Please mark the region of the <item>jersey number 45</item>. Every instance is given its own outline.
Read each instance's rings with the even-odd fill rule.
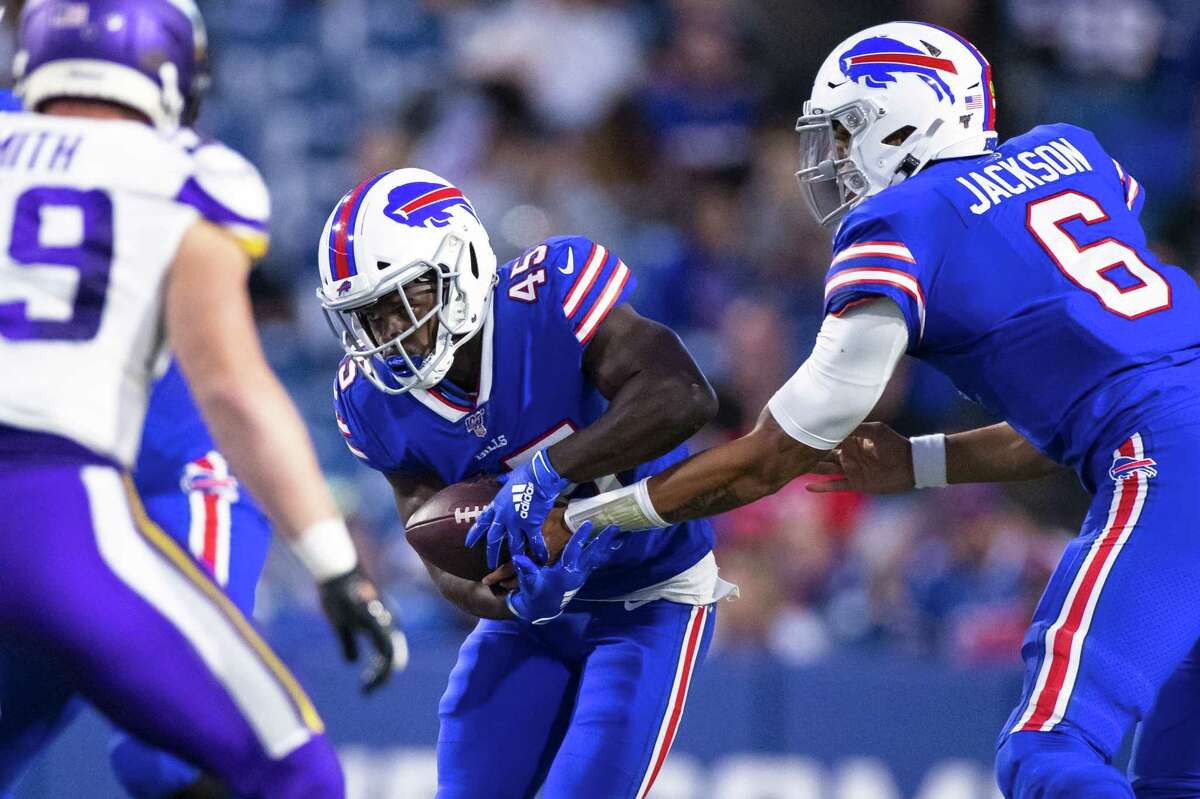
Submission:
[[[1095,199],[1072,189],[1030,203],[1027,208],[1026,227],[1065,276],[1079,287],[1095,296],[1106,309],[1127,319],[1134,319],[1169,308],[1171,304],[1171,289],[1166,280],[1143,260],[1133,248],[1110,236],[1082,247],[1064,228],[1071,220],[1082,220],[1086,226],[1101,223],[1111,218]],[[1122,266],[1137,282],[1122,286],[1109,277],[1107,273]]]

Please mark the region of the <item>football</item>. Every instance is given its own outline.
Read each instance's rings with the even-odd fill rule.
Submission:
[[[478,581],[490,572],[486,560],[486,541],[481,539],[473,548],[467,548],[464,543],[467,532],[486,506],[492,501],[501,484],[499,477],[489,475],[474,478],[445,487],[433,496],[410,517],[406,530],[407,541],[424,560],[449,573],[469,580]],[[502,562],[508,560],[507,548],[500,553]]]

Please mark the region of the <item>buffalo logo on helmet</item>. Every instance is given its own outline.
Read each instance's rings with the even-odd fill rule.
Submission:
[[[411,182],[397,187],[390,192],[383,213],[395,221],[413,227],[436,228],[444,227],[452,221],[454,209],[462,208],[473,217],[477,217],[469,202],[457,187],[428,182]]]
[[[914,74],[921,78],[934,92],[939,101],[947,98],[952,102],[956,101],[949,85],[940,73],[957,74],[957,68],[951,60],[922,52],[917,48],[890,37],[877,36],[863,39],[839,57],[839,64],[843,73],[850,79],[869,88],[886,88],[887,84],[896,83],[897,74]]]
[[[351,290],[351,281],[348,279],[341,282],[337,287],[336,292],[339,297],[344,295]]]
[[[1129,479],[1135,475],[1142,475],[1146,478],[1155,477],[1158,473],[1156,461],[1150,458],[1137,458],[1119,455],[1115,458],[1108,474],[1112,480],[1119,482]]]

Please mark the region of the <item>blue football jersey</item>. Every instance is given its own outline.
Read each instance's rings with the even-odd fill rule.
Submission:
[[[154,385],[150,397],[140,447],[134,468],[133,479],[139,494],[144,497],[162,494],[177,494],[186,490],[185,482],[198,483],[214,475],[219,479],[230,481],[223,462],[207,465],[205,460],[217,447],[203,420],[177,363],[173,359],[168,369]],[[257,509],[257,503],[244,487],[237,487],[238,504]]]
[[[482,331],[482,365],[478,396],[467,397],[445,383],[429,391],[417,390],[393,397],[376,389],[347,357],[340,365],[335,388],[336,420],[351,452],[370,467],[386,473],[429,473],[449,484],[477,475],[504,473],[602,416],[608,403],[582,371],[583,351],[610,310],[626,301],[636,282],[627,266],[602,246],[580,237],[555,237],[501,267],[490,314]],[[620,596],[670,578],[698,562],[713,547],[713,533],[708,521],[696,521],[629,537],[611,564],[591,577],[579,597],[598,599]],[[635,482],[688,456],[683,444],[666,455],[627,472],[574,488],[571,496],[583,496]]]
[[[1047,456],[1085,472],[1090,450],[1122,430],[1194,398],[1200,379],[1200,291],[1186,271],[1161,263],[1149,249],[1137,216],[1145,200],[1141,186],[1082,128],[1059,124],[1042,126],[1004,143],[994,154],[935,163],[916,176],[861,203],[846,216],[837,230],[826,286],[825,312],[836,314],[865,297],[883,295],[899,303],[909,328],[909,353],[938,367],[968,396],[1008,422]]]

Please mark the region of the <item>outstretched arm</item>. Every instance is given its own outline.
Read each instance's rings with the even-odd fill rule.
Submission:
[[[815,471],[819,474],[834,475],[835,479],[810,484],[807,489],[816,493],[848,491],[887,495],[916,488],[912,441],[880,423],[865,423],[853,432]],[[947,484],[1028,480],[1048,475],[1064,467],[1040,453],[1006,422],[944,436],[944,477]]]
[[[393,667],[392,619],[373,584],[360,571],[354,545],[317,464],[316,456],[300,415],[264,358],[254,322],[246,282],[250,266],[246,254],[228,233],[206,222],[195,222],[182,239],[167,281],[165,291],[166,328],[184,375],[209,428],[240,477],[244,479],[319,584],[322,606],[339,636],[347,660],[357,660],[356,634],[367,634],[377,653],[364,676],[364,690],[372,690],[385,682]]]
[[[571,504],[567,516],[571,527],[589,519],[598,525],[617,524],[626,529],[645,529],[715,514],[747,504],[776,490],[795,477],[809,471],[867,416],[875,405],[907,344],[907,327],[900,309],[890,299],[877,299],[852,307],[843,317],[827,316],[812,355],[770,401],[752,432],[732,442],[698,454],[637,485]]]

